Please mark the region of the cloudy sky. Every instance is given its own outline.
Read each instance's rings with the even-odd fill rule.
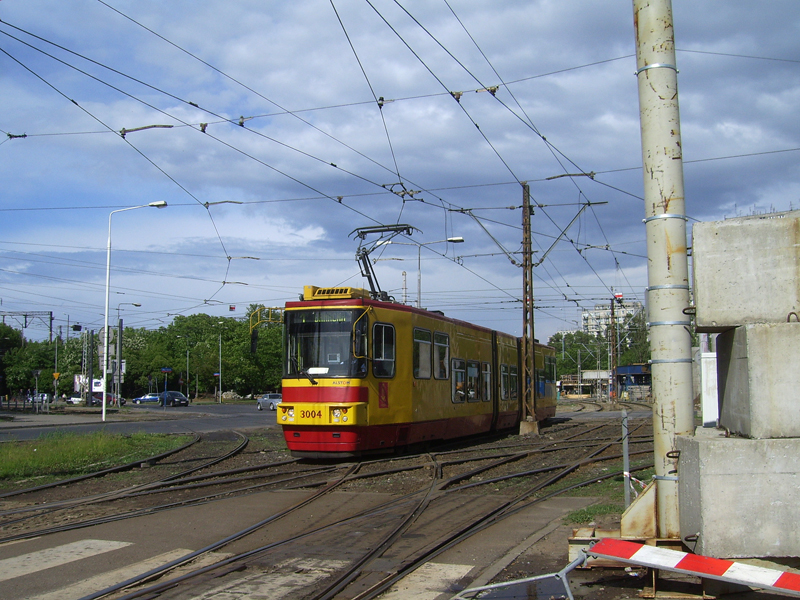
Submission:
[[[296,0],[292,1],[4,0],[0,4],[0,311],[53,311],[55,328],[76,323],[95,330],[102,327],[109,214],[120,209],[166,200],[169,208],[126,211],[112,216],[111,314],[121,313],[127,325],[152,328],[169,323],[175,315],[200,312],[245,318],[249,303],[278,306],[297,297],[304,285],[368,287],[356,262],[356,228],[406,223],[415,229],[372,252],[379,285],[400,301],[416,304],[420,276],[422,306],[515,334],[522,332],[520,248],[522,185],[527,180],[536,209],[532,219],[535,272],[536,337],[544,341],[557,331],[577,328],[581,309],[607,302],[615,291],[643,302],[646,278],[640,139],[632,9],[630,0]],[[674,1],[687,213],[692,222],[800,208],[800,1]],[[29,340],[47,338],[48,328],[35,318],[24,331]],[[553,176],[594,171],[595,179]],[[21,320],[7,315],[6,322],[19,328]]]

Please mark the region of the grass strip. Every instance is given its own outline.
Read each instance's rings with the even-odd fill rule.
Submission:
[[[32,441],[17,441],[0,444],[0,480],[15,480],[34,477],[51,476],[65,477],[93,472],[112,466],[150,457],[180,446],[189,440],[190,436],[138,433],[126,435],[95,432],[88,434],[53,432]]]

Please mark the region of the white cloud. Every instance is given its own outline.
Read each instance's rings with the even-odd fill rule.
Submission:
[[[519,334],[521,277],[492,238],[512,253],[521,247],[520,215],[521,191],[513,176],[529,181],[537,208],[533,219],[534,245],[541,257],[586,200],[592,202],[537,270],[537,336],[543,339],[576,321],[577,305],[590,306],[608,296],[611,287],[642,300],[646,280],[641,171],[632,7],[626,3],[510,0],[450,2],[473,41],[445,4],[414,0],[402,3],[464,67],[460,66],[392,1],[373,2],[393,30],[366,4],[334,3],[360,60],[359,65],[331,5],[304,1],[265,4],[255,0],[215,3],[116,0],[112,6],[230,76],[222,75],[101,4],[69,5],[33,0],[4,0],[1,30],[25,40],[152,105],[148,107],[4,36],[3,48],[85,111],[5,56],[1,57],[0,131],[30,137],[0,143],[2,231],[0,246],[6,264],[35,278],[6,274],[0,293],[8,309],[51,304],[57,319],[96,319],[102,296],[108,214],[113,210],[163,198],[171,205],[166,211],[141,210],[114,217],[114,284],[128,298],[138,293],[148,298],[140,322],[186,311],[224,311],[226,304],[273,303],[295,298],[303,285],[364,284],[353,259],[358,242],[347,235],[357,227],[400,221],[419,228],[413,240],[428,242],[462,234],[467,241],[455,248],[464,265],[432,257],[423,262],[423,293],[430,308]],[[695,163],[705,159],[800,148],[800,128],[795,114],[800,87],[796,1],[739,2],[721,11],[711,3],[674,3],[688,212],[694,218],[715,219],[746,211],[800,208],[796,151]],[[399,298],[405,269],[407,294],[416,298],[416,249],[393,254],[404,261],[377,262],[378,277]],[[150,89],[12,29],[10,23],[153,85]],[[125,140],[105,130],[97,118],[115,131],[156,124],[175,126],[128,133]],[[544,179],[580,170],[598,172],[596,179]],[[402,180],[415,197],[391,194]],[[502,83],[495,96],[471,90]],[[491,236],[460,209],[472,209]],[[378,109],[369,86],[377,95],[393,101]],[[768,60],[692,52],[687,50],[780,59]],[[228,260],[226,256],[258,256],[260,261]],[[447,92],[464,92],[459,106]],[[235,123],[240,116],[252,117],[242,129]],[[202,208],[198,203],[239,202]],[[284,115],[274,102],[297,114]]]

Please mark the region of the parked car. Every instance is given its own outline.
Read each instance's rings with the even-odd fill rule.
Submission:
[[[188,398],[180,392],[174,391],[168,391],[159,393],[159,402],[165,406],[188,406],[189,402]]]
[[[50,403],[50,395],[46,393],[41,393],[35,394],[31,393],[33,394],[29,394],[25,400],[26,403],[31,404],[35,404]]]
[[[144,395],[133,399],[133,403],[137,404],[148,403],[160,403],[160,393],[148,393]]]
[[[83,400],[83,399],[80,394],[75,394],[70,397],[65,399],[65,403],[69,404],[76,405],[80,404]]]
[[[122,406],[126,404],[126,399],[111,392],[106,392],[106,406]],[[93,392],[92,396],[86,405],[91,406],[102,406],[102,402],[103,392]]]
[[[257,409],[260,411],[264,409],[265,407],[273,411],[277,409],[277,405],[281,403],[282,399],[282,394],[278,393],[268,393],[263,395],[257,399]]]

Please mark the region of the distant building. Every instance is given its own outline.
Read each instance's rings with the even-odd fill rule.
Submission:
[[[610,302],[603,304],[596,304],[592,310],[583,308],[581,318],[582,326],[582,330],[587,333],[594,335],[605,335],[611,319],[611,307]],[[628,321],[635,315],[644,309],[641,302],[635,301],[623,301],[617,303],[614,308],[615,321],[619,327]]]
[[[649,364],[635,364],[631,365],[619,366],[615,370],[616,380],[616,385],[620,397],[632,400],[651,400],[651,370]]]

